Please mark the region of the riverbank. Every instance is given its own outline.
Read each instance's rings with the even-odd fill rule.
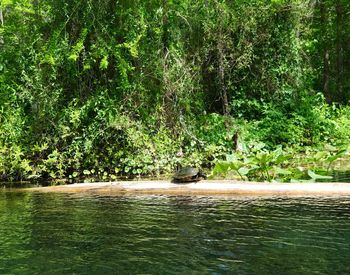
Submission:
[[[208,180],[195,183],[182,184],[172,183],[168,181],[137,181],[109,182],[83,183],[55,186],[44,187],[26,188],[25,191],[38,192],[82,193],[108,195],[143,194],[166,195],[208,195],[212,196],[219,195],[226,195],[233,196],[237,195],[278,196],[308,196],[319,195],[323,196],[334,195],[350,195],[350,183],[274,183],[246,182],[231,180]]]

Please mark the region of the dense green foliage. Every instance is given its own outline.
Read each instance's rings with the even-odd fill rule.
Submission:
[[[235,133],[239,133],[239,141],[247,150],[262,142],[265,150],[273,150],[280,145],[300,150],[306,146],[318,147],[325,143],[336,145],[347,143],[350,135],[350,110],[347,106],[350,98],[350,24],[346,18],[350,11],[350,2],[343,0],[306,1],[302,0],[263,0],[241,1],[209,0],[164,1],[58,0],[39,1],[21,0],[6,0],[1,2],[0,57],[0,179],[4,180],[77,178],[86,177],[112,179],[122,175],[156,175],[172,171],[178,164],[210,167],[233,151]]]
[[[337,160],[348,154],[350,147],[345,147],[338,149],[332,146],[327,146],[326,150],[319,150],[316,152],[308,150],[295,156],[295,151],[284,151],[279,147],[273,151],[267,151],[263,149],[263,144],[257,144],[254,149],[241,153],[235,153],[226,156],[226,160],[218,161],[215,166],[210,177],[228,177],[239,178],[243,180],[268,181],[289,182],[298,182],[302,181],[311,182],[318,180],[332,179],[331,173]],[[345,163],[344,160],[341,161],[343,167]],[[339,172],[344,169],[339,169]]]

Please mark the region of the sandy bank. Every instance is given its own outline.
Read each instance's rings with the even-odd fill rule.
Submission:
[[[94,183],[83,183],[57,186],[30,188],[26,191],[51,192],[76,193],[104,194],[113,195],[136,194],[176,195],[266,195],[310,196],[315,195],[350,195],[350,183],[269,183],[243,182],[231,180],[207,180],[202,182],[183,184],[177,184],[166,181],[146,181],[114,182],[104,183],[100,182]]]

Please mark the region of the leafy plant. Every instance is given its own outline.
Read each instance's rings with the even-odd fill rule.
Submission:
[[[247,156],[241,154],[229,155],[226,157],[226,161],[218,161],[212,171],[211,178],[220,177],[235,177],[237,174],[241,180],[246,180],[244,179],[262,181],[280,181],[285,182],[291,181],[295,182],[302,181],[312,181],[330,179],[333,177],[328,174],[331,172],[330,168],[334,161],[347,154],[348,150],[346,149],[338,149],[334,152],[330,152],[326,151],[318,152],[313,155],[306,158],[301,155],[297,155],[294,159],[291,154],[284,151],[280,147],[273,151],[261,150],[257,152],[253,151]],[[326,168],[321,168],[326,165]]]

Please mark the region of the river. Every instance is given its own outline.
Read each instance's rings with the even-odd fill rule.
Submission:
[[[112,196],[4,191],[0,191],[0,274],[257,274],[350,274],[350,197],[328,197],[302,198],[272,197],[268,198],[244,197],[158,196],[145,195],[139,196]]]

